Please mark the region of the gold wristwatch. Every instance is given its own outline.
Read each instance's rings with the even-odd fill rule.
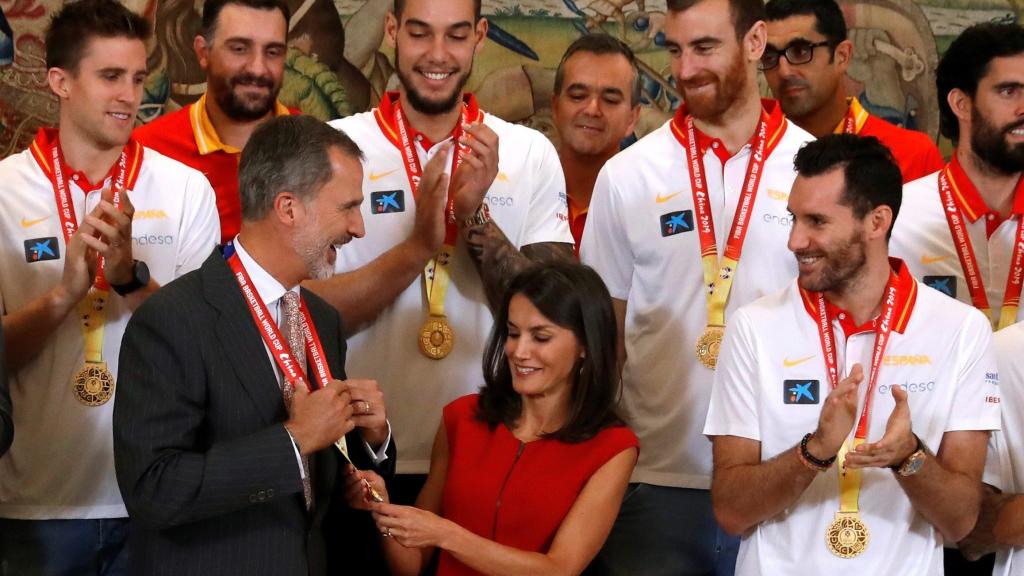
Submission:
[[[889,467],[896,474],[901,477],[908,477],[917,473],[923,465],[927,457],[930,453],[926,446],[915,433],[914,437],[917,441],[917,446],[914,452],[898,465],[894,465]]]

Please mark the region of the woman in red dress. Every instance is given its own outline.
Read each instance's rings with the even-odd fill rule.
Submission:
[[[382,480],[370,471],[350,476],[349,502],[371,510],[384,539],[385,553],[393,575],[419,575],[439,549],[438,575],[580,574],[600,549],[613,524],[638,454],[638,440],[615,414],[619,378],[616,363],[616,322],[609,293],[596,273],[580,264],[558,263],[526,270],[512,282],[495,324],[484,358],[484,385],[479,393],[460,398],[446,406],[434,444],[428,479],[414,507],[371,502],[361,482],[364,478],[387,499]]]

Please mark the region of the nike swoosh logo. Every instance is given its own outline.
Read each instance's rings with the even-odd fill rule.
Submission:
[[[663,196],[659,193],[656,198],[656,203],[660,204],[668,201],[676,196],[680,195],[680,191],[666,196]]]
[[[794,360],[790,360],[787,358],[784,359],[783,363],[786,368],[791,368],[806,362],[816,357],[812,355],[807,357]]]
[[[394,169],[389,171],[377,173],[371,172],[368,177],[370,181],[376,181],[380,179],[390,175],[397,171],[399,169]]]
[[[23,217],[21,220],[21,226],[26,229],[36,225],[49,219],[49,216],[33,220],[28,220]]]
[[[947,256],[930,257],[922,254],[920,260],[923,265],[928,265],[949,259],[952,256],[946,255]]]

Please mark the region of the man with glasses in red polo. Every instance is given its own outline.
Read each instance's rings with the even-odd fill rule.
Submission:
[[[760,66],[775,98],[779,100],[787,117],[817,138],[833,133],[851,133],[878,138],[892,153],[899,166],[905,183],[940,170],[944,163],[935,143],[924,133],[899,127],[869,113],[855,97],[847,97],[844,84],[847,69],[852,60],[853,44],[848,40],[846,23],[841,10],[834,0],[773,0],[766,4],[768,41]]]

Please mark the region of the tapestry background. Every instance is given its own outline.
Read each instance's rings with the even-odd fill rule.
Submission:
[[[568,44],[585,30],[599,30],[623,39],[640,55],[643,71],[644,107],[636,136],[641,136],[662,123],[679,103],[663,45],[664,0],[484,0],[484,13],[493,24],[488,44],[477,58],[468,88],[476,92],[483,108],[506,119],[527,124],[551,136],[550,101],[555,67]],[[934,72],[940,53],[965,26],[981,21],[1019,21],[1024,15],[1024,0],[841,0],[856,49],[847,87],[873,112],[895,122],[937,136]],[[283,102],[326,120],[368,109],[395,81],[388,48],[383,41],[383,18],[392,3],[388,0],[289,0],[294,14],[291,23]],[[43,34],[51,12],[64,3],[50,0],[0,0],[10,28],[0,29],[0,91],[0,158],[27,146],[39,126],[56,124],[57,102],[45,84]],[[206,86],[192,49],[203,0],[123,0],[127,5],[154,21],[156,33],[150,52],[150,74],[139,122],[145,122],[197,99]],[[3,52],[10,49],[13,34],[14,63],[3,62]]]

